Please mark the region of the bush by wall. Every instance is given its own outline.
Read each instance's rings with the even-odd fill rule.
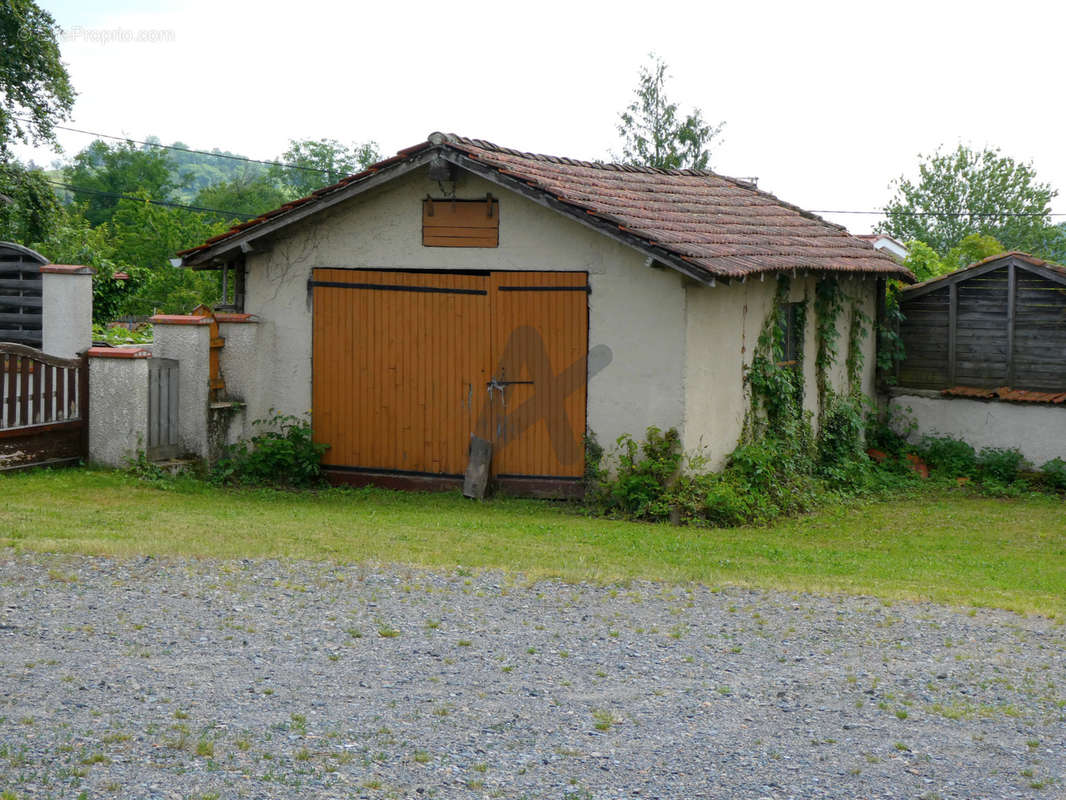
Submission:
[[[306,488],[323,483],[320,460],[328,446],[313,442],[310,421],[291,415],[283,415],[271,409],[271,417],[252,422],[259,431],[249,439],[228,447],[225,454],[213,467],[209,477],[213,484]]]

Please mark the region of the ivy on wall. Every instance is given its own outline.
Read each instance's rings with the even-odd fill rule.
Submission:
[[[848,297],[835,276],[818,279],[814,291],[815,357],[815,380],[818,414],[818,435],[813,434],[810,413],[803,410],[804,384],[802,349],[794,362],[783,363],[784,331],[781,321],[790,295],[791,283],[787,276],[781,276],[746,376],[750,401],[740,448],[731,456],[732,460],[757,442],[772,442],[781,462],[790,470],[803,473],[814,472],[835,482],[844,483],[854,481],[855,472],[865,468],[864,448],[865,428],[862,387],[863,354],[862,345],[868,334],[869,318],[862,308],[861,297]],[[805,340],[807,296],[798,306],[796,339],[801,342]],[[839,391],[833,388],[832,371],[839,361],[843,350],[846,385]],[[847,306],[849,313],[847,340],[841,344],[841,316]]]
[[[790,296],[791,282],[787,275],[778,277],[774,299],[757,341],[751,362],[744,376],[750,393],[750,402],[742,436],[744,442],[765,434],[787,429],[802,420],[804,392],[803,369],[803,350],[800,346],[792,364],[784,365],[785,338],[784,313]],[[796,341],[803,343],[806,324],[807,297],[798,305],[794,320]]]

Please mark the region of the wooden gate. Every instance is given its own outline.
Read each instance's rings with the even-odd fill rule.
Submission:
[[[0,342],[0,471],[37,466],[59,465],[80,461],[88,456],[88,367],[86,358],[65,359],[47,355],[38,350],[23,345]]]
[[[318,269],[314,270],[313,423],[316,440],[331,445],[323,460],[325,468],[352,473],[380,473],[459,480],[465,470],[470,436],[475,433],[494,443],[492,476],[521,490],[523,480],[550,491],[552,483],[578,486],[584,467],[583,437],[586,423],[587,275],[579,272],[449,272]]]

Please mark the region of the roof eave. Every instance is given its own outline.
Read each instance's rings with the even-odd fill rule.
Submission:
[[[317,198],[284,212],[200,250],[180,257],[180,265],[184,267],[202,267],[223,262],[235,251],[244,252],[254,241],[307,217],[343,202],[422,166],[430,161],[439,148],[427,145],[424,149],[418,150],[411,156],[380,168],[364,178],[335,188],[327,189]]]

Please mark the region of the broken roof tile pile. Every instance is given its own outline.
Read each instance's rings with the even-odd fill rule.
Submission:
[[[876,273],[913,282],[913,275],[894,261],[840,227],[757,189],[753,184],[699,170],[669,170],[592,162],[520,152],[479,140],[450,135],[433,134],[434,139],[406,149],[364,171],[240,225],[181,255],[197,253],[286,212],[316,201],[416,157],[431,148],[473,159],[507,179],[517,180],[562,204],[572,213],[583,215],[595,226],[612,226],[642,243],[692,265],[710,277],[733,279],[759,273],[809,270],[854,273]]]
[[[1066,393],[1058,392],[1044,392],[1002,387],[992,389],[976,387],[957,386],[942,390],[942,395],[980,399],[992,399],[1023,403],[1037,403],[1060,404],[1066,403]]]

